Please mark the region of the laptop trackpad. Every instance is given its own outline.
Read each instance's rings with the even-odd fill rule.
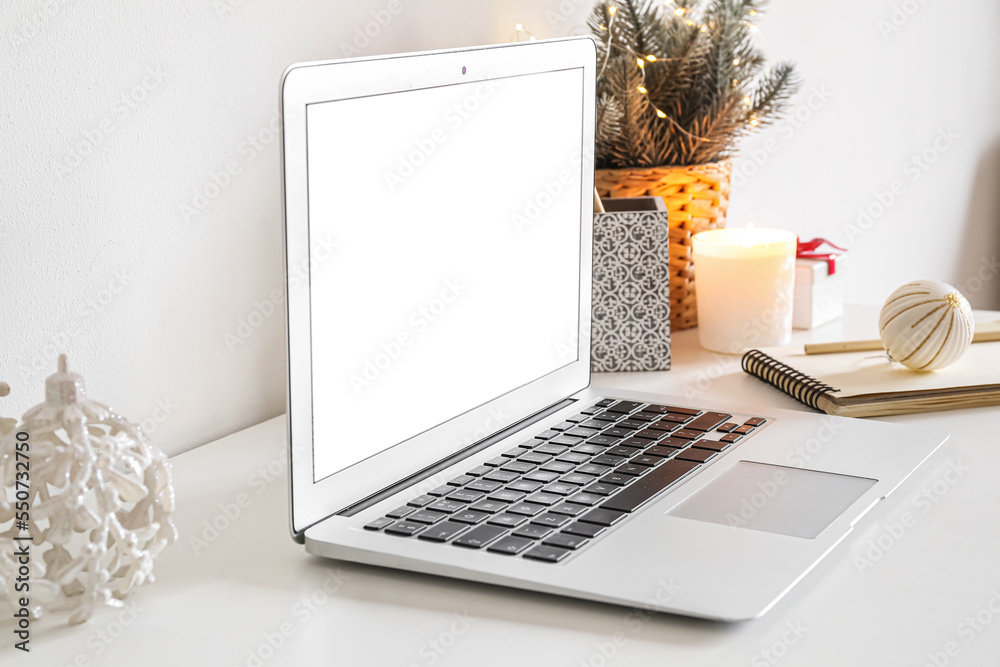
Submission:
[[[688,498],[668,511],[668,515],[805,538],[814,538],[876,483],[875,479],[744,461],[740,462]]]

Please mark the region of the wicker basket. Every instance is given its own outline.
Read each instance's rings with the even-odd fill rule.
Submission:
[[[729,198],[732,165],[730,160],[715,163],[691,166],[596,170],[596,187],[600,197],[662,196],[669,214],[670,313],[671,327],[676,330],[698,326],[692,253],[692,236],[700,231],[724,227]]]

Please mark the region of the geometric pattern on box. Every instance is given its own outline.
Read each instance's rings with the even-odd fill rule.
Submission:
[[[593,292],[591,346],[592,372],[669,370],[670,366],[670,282],[668,213],[664,211],[634,211],[594,214]]]

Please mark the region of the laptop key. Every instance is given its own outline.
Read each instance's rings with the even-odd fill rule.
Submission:
[[[656,445],[645,450],[644,457],[651,457],[668,458],[676,454],[678,450],[673,448]]]
[[[629,484],[635,480],[635,477],[615,472],[600,478],[601,483],[613,485],[622,486]]]
[[[667,413],[662,416],[660,421],[669,422],[667,423],[683,424],[692,421],[693,417],[687,414],[675,413]]]
[[[605,398],[595,404],[595,407],[605,408],[608,406],[612,405],[616,402],[615,399],[609,398]]]
[[[541,492],[536,492],[526,497],[525,501],[548,506],[554,505],[562,501],[563,497],[558,495]]]
[[[367,530],[377,531],[393,523],[396,519],[386,516],[374,519],[363,527]]]
[[[577,473],[572,473],[562,477],[559,482],[566,484],[572,484],[578,486],[582,486],[590,483],[595,480],[594,476]]]
[[[549,510],[553,513],[566,515],[572,517],[578,516],[589,509],[586,505],[580,505],[575,503],[565,502],[554,507]]]
[[[550,427],[553,430],[562,431],[566,431],[576,426],[576,422],[565,421],[561,423]]]
[[[697,431],[688,429],[682,429],[672,433],[671,438],[687,440],[694,440],[702,436],[702,432]]]
[[[391,518],[396,519],[402,518],[416,510],[412,507],[404,505],[386,513],[386,516]]]
[[[608,412],[623,413],[627,414],[634,411],[638,408],[643,406],[641,402],[628,401],[619,401],[606,408]]]
[[[544,471],[554,472],[560,474],[568,472],[575,468],[576,464],[563,461],[553,461],[540,467]]]
[[[605,483],[597,482],[583,488],[585,492],[599,495],[608,496],[618,491],[621,487],[621,486]]]
[[[594,538],[606,530],[606,526],[578,521],[561,530],[563,534],[569,534],[589,538]]]
[[[553,546],[573,550],[578,549],[589,541],[587,538],[581,536],[568,534],[563,532],[559,532],[549,536],[543,540],[543,545]]]
[[[455,490],[452,486],[448,485],[442,485],[428,492],[428,495],[439,497],[447,495]]]
[[[573,448],[573,452],[578,453],[585,454],[589,455],[598,454],[604,451],[604,447],[597,445],[593,445],[585,443]]]
[[[502,483],[494,481],[484,480],[478,480],[468,484],[465,488],[477,491],[487,492],[491,492],[501,487]]]
[[[571,553],[569,550],[557,547],[547,546],[543,544],[534,547],[523,554],[524,558],[548,562],[558,562],[563,559]]]
[[[496,513],[505,510],[509,504],[503,502],[486,499],[487,500],[482,500],[468,507],[473,510],[491,513]]]
[[[621,456],[627,458],[634,456],[643,450],[639,448],[629,447],[618,445],[607,450],[604,454],[611,456]]]
[[[667,437],[669,438],[664,438],[657,443],[658,446],[678,449],[682,449],[690,446],[691,442],[688,440],[679,439],[674,437]]]
[[[587,416],[598,413],[603,411],[603,406],[592,406],[581,411],[580,415]]]
[[[513,461],[501,467],[501,471],[522,473],[528,472],[536,468],[536,464],[519,461]]]
[[[557,456],[568,451],[569,447],[561,445],[552,444],[548,444],[536,448],[534,451]]]
[[[630,418],[616,423],[615,427],[619,429],[636,430],[644,428],[647,420],[640,420],[634,419]],[[653,415],[654,419],[657,415]]]
[[[601,435],[610,437],[621,438],[631,437],[634,429],[622,428],[616,424],[616,426],[605,430],[601,432]]]
[[[723,451],[732,445],[731,443],[706,440],[699,440],[696,444],[697,448],[708,449],[717,452]]]
[[[606,498],[602,496],[585,492],[580,492],[566,499],[568,502],[591,506],[606,500]]]
[[[741,434],[734,433],[730,433],[721,437],[720,440],[724,442],[730,443],[734,443],[738,441],[743,437]]]
[[[519,473],[501,470],[495,470],[482,478],[485,480],[506,483],[512,482],[520,477]]]
[[[739,426],[732,432],[736,433],[745,435],[753,431],[754,427],[752,425],[744,424],[746,425]]]
[[[599,465],[615,466],[620,465],[627,460],[623,457],[604,454],[596,457],[592,459],[592,463]]]
[[[586,514],[580,517],[579,521],[597,524],[603,526],[609,526],[613,525],[627,516],[624,512],[610,510],[601,508],[591,510]]]
[[[543,526],[529,523],[521,526],[516,530],[511,535],[528,538],[533,540],[543,538],[552,532],[553,528]]]
[[[502,502],[509,503],[520,501],[526,495],[524,492],[515,490],[504,489],[495,492],[489,495],[489,499]]]
[[[499,456],[484,462],[485,466],[497,468],[507,464],[509,460],[503,456]]]
[[[473,510],[465,510],[454,514],[450,518],[450,520],[468,524],[475,524],[479,523],[491,515],[485,512]]]
[[[538,470],[524,475],[523,479],[526,480],[547,483],[556,479],[560,476],[560,473],[549,471]]]
[[[664,436],[665,432],[657,429],[647,428],[635,434],[635,438],[649,440],[657,440]]]
[[[543,488],[543,492],[565,496],[574,493],[579,489],[574,485],[558,482],[556,483],[551,483]]]
[[[638,465],[630,463],[621,466],[615,469],[615,473],[636,476],[644,475],[650,469],[646,466]]]
[[[653,455],[645,455],[641,456],[635,457],[630,460],[630,464],[650,467],[654,467],[661,464],[663,462],[663,458]]]
[[[475,477],[468,475],[461,475],[454,478],[447,483],[449,485],[458,487],[463,486],[475,480]]]
[[[586,441],[589,444],[593,444],[606,446],[610,446],[618,443],[623,438],[604,435],[598,435],[590,438]]]
[[[519,461],[540,464],[550,461],[554,457],[543,453],[539,453],[536,449],[518,458]]]
[[[580,438],[586,438],[594,435],[599,431],[600,427],[595,426],[591,428],[580,425],[566,432],[565,435]],[[605,422],[598,422],[602,424]]]
[[[575,452],[568,452],[558,457],[557,461],[576,465],[590,460],[591,455]]]
[[[454,537],[469,528],[468,524],[459,523],[452,521],[446,521],[428,528],[418,535],[418,539],[439,542],[444,542]]]
[[[557,436],[561,433],[550,429],[535,435],[536,439],[548,440],[549,439]]]
[[[525,502],[521,502],[510,506],[507,511],[511,513],[530,517],[536,515],[546,510],[546,506]]]
[[[716,456],[717,452],[706,449],[702,449],[693,447],[679,453],[676,457],[676,459],[689,461],[694,461],[700,463],[706,462]]]
[[[628,421],[637,421],[646,422],[655,421],[661,418],[662,414],[645,410],[644,410],[630,415],[629,414]]]
[[[556,447],[562,446],[563,447],[569,447],[578,444],[586,437],[593,434],[592,432],[584,435],[575,435],[568,432],[560,436],[549,440],[547,444]]]
[[[407,517],[405,521],[427,524],[432,524],[444,519],[448,514],[444,512],[434,511],[427,509],[423,509],[415,512]]]
[[[532,449],[540,445],[544,444],[545,441],[540,439],[533,439],[520,443],[519,447],[527,449]]]
[[[490,552],[512,555],[518,554],[529,546],[533,544],[533,540],[527,538],[510,535],[491,544],[486,550]]]
[[[680,413],[695,416],[701,413],[701,411],[696,409],[653,404],[646,407],[645,410],[650,412],[669,413]]]
[[[726,433],[730,432],[738,426],[738,424],[731,422],[726,422],[717,427],[716,430],[719,432]]]
[[[470,503],[480,499],[485,495],[482,491],[466,489],[460,489],[447,496],[447,500],[455,501],[465,503]],[[429,507],[434,507],[434,504]]]
[[[516,527],[528,520],[527,516],[509,513],[505,513],[493,516],[486,521],[488,525],[504,526],[510,528]]]
[[[706,432],[712,430],[717,426],[723,423],[733,416],[731,414],[716,412],[705,412],[690,422],[686,423],[685,427],[690,430]]]
[[[554,528],[558,528],[566,523],[571,519],[568,516],[549,512],[532,518],[530,523]]]
[[[755,426],[760,426],[766,422],[766,418],[755,417],[746,420],[745,423],[747,425]]]
[[[510,449],[502,453],[501,457],[510,458],[516,458],[530,451],[530,448],[524,448],[519,446]]]
[[[506,487],[508,490],[524,492],[525,493],[530,493],[536,491],[542,486],[541,482],[526,480],[521,480],[511,483]]]
[[[464,508],[465,506],[464,502],[457,502],[453,500],[446,499],[442,499],[429,505],[424,509],[448,513],[454,512]],[[415,515],[410,515],[411,520],[415,520]]]
[[[422,507],[436,500],[436,498],[430,495],[424,494],[410,500],[407,504],[412,507]]]
[[[451,542],[454,545],[477,549],[485,546],[507,532],[507,528],[489,525],[480,525],[465,533]]]
[[[470,476],[479,477],[488,473],[491,472],[492,468],[485,466],[478,466],[470,470],[465,473]]]
[[[610,466],[596,464],[592,463],[581,466],[575,471],[578,473],[598,476],[606,473],[612,469]]]
[[[624,512],[631,512],[692,471],[700,467],[700,463],[674,459],[670,459],[660,466],[651,470],[648,474],[638,478],[631,484],[601,504],[600,508]]]
[[[401,520],[386,528],[384,532],[390,534],[404,536],[410,536],[419,532],[425,528],[424,524],[412,522],[405,520]]]

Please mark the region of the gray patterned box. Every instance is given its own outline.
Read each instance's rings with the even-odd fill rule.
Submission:
[[[668,370],[670,365],[669,268],[669,234],[666,211],[631,211],[594,214],[593,290],[591,348],[591,368],[595,372]]]

